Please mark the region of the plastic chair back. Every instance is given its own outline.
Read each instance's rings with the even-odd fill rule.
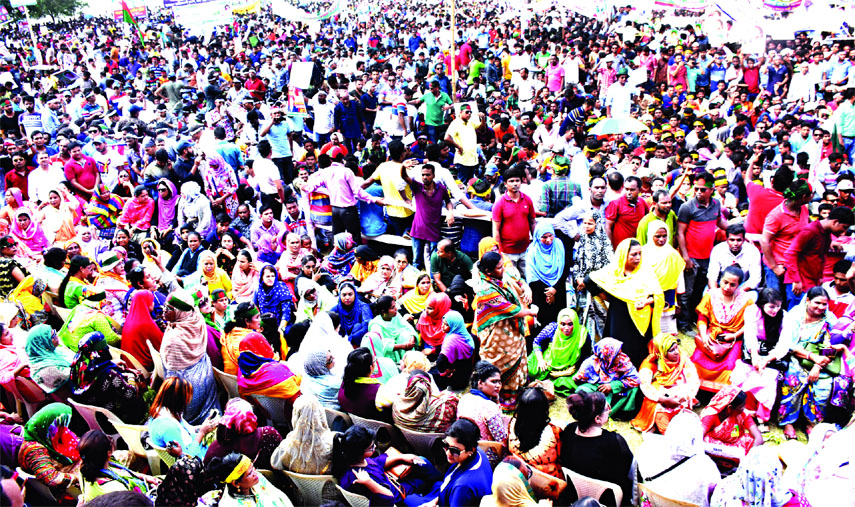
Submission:
[[[213,370],[215,379],[228,395],[228,399],[240,397],[238,386],[238,381],[237,376],[228,374],[223,371],[213,367]]]
[[[107,419],[107,422],[114,419],[120,419],[109,410],[104,408],[82,404],[75,401],[69,398],[67,401],[84,419],[91,430],[99,430],[105,433],[113,440],[114,444],[119,439],[120,435],[115,432],[112,433],[105,430],[96,416],[100,414]]]
[[[347,413],[324,407],[325,412],[328,425],[331,430],[333,426],[333,423],[337,417],[340,417],[347,427],[354,425],[350,417]]]
[[[347,491],[337,484],[336,483],[336,487],[345,498],[350,507],[370,507],[370,502],[368,498],[364,496],[354,493]]]
[[[131,425],[114,418],[109,420],[115,428],[119,435],[127,445],[129,450],[135,455],[145,457],[149,464],[153,476],[160,475],[160,458],[156,452],[146,450],[142,443],[142,435],[148,428],[143,425]]]
[[[622,505],[623,496],[621,488],[617,485],[613,483],[587,477],[572,471],[565,467],[563,469],[568,482],[572,483],[576,491],[579,498],[590,496],[599,501],[600,498],[606,490],[611,490],[614,496],[617,505]]]
[[[45,393],[34,381],[27,377],[16,376],[14,388],[17,393],[12,394],[25,406],[28,418],[33,416],[37,411],[48,403]]]
[[[698,504],[669,498],[654,491],[644,484],[639,483],[638,485],[640,498],[643,498],[643,502],[646,501],[643,505],[649,505],[652,507],[700,507]]]
[[[141,373],[143,377],[147,380],[150,378],[152,373],[145,368],[136,357],[126,351],[122,350],[122,349],[110,346],[109,348],[113,361],[116,362],[120,360],[124,361],[129,368]]]
[[[323,485],[328,481],[337,482],[333,475],[309,475],[296,473],[286,470],[281,471],[292,480],[302,495],[303,501],[307,505],[319,505],[323,503],[322,494]]]
[[[173,456],[164,448],[158,446],[152,442],[149,441],[150,444],[159,457],[168,468],[172,466],[176,462],[177,458]]]
[[[434,445],[437,440],[441,440],[445,438],[445,433],[425,433],[413,431],[399,426],[396,426],[402,433],[404,437],[410,444],[413,448],[415,454],[425,457],[431,457]]]
[[[165,381],[165,367],[164,367],[161,354],[154,348],[149,339],[145,341],[148,347],[153,360],[154,366],[153,376],[161,381]]]
[[[268,417],[274,426],[283,427],[287,427],[290,432],[291,426],[291,421],[292,405],[286,400],[282,398],[277,398],[260,395],[251,395],[252,398],[267,411]]]

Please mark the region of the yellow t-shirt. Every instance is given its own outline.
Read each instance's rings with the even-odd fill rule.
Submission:
[[[478,150],[477,135],[475,129],[481,125],[474,116],[470,118],[467,124],[463,123],[462,119],[458,118],[452,121],[445,134],[449,136],[458,144],[464,151],[455,153],[454,163],[466,166],[474,166],[478,164]]]
[[[379,165],[376,171],[376,176],[379,180],[384,194],[384,199],[393,202],[397,201],[412,200],[412,192],[401,177],[401,168],[402,164],[394,161],[388,161]],[[414,212],[411,209],[401,206],[390,205],[385,208],[389,216],[404,218],[411,216]],[[403,196],[399,190],[399,186],[403,186],[404,190]]]

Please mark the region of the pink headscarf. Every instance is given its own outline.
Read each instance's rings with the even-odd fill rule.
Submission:
[[[219,421],[219,424],[242,435],[246,435],[254,433],[258,426],[257,418],[253,411],[252,405],[245,400],[238,398],[233,398],[228,401],[224,412]]]

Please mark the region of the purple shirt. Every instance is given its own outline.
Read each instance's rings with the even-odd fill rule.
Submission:
[[[410,233],[412,238],[435,242],[441,240],[442,213],[442,209],[445,202],[450,202],[447,190],[445,186],[435,182],[436,189],[434,193],[430,196],[425,192],[423,184],[414,180],[410,185],[416,206],[416,211]]]
[[[330,202],[333,207],[348,207],[355,206],[359,200],[371,203],[375,203],[377,199],[364,191],[356,180],[354,173],[342,164],[334,163],[329,168],[321,170],[310,177],[305,192],[316,192],[325,186],[330,198]]]

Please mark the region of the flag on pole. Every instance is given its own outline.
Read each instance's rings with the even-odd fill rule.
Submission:
[[[125,0],[121,0],[122,9],[123,17],[123,21],[129,23],[136,28],[140,39],[140,43],[144,44],[142,33],[140,28],[133,16],[130,9],[127,5]]]

